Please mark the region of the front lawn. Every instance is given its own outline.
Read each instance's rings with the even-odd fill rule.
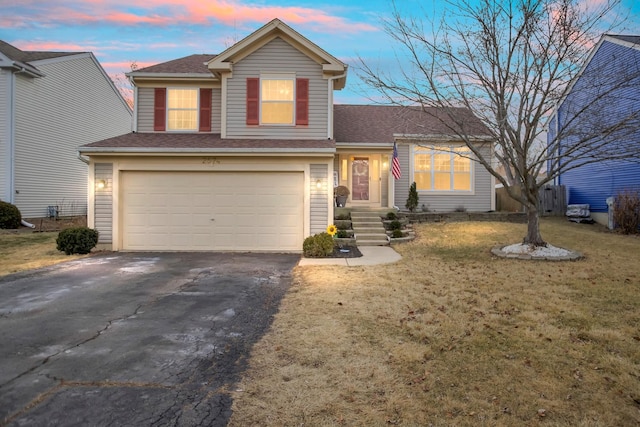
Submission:
[[[254,347],[248,371],[232,393],[234,401],[231,425],[395,425],[518,426],[522,425],[587,426],[639,425],[640,417],[640,238],[609,233],[596,225],[573,224],[562,219],[543,219],[542,234],[551,244],[582,252],[586,258],[576,262],[523,261],[494,258],[489,251],[496,244],[519,243],[527,230],[524,224],[484,222],[417,224],[415,241],[395,247],[404,259],[396,264],[368,267],[310,266],[295,269],[295,283],[284,300],[269,333]]]
[[[68,256],[56,249],[56,239],[59,232],[50,232],[34,233],[30,231],[24,232],[17,233],[0,233],[0,276],[21,271],[43,267],[87,256],[88,255],[74,255]]]

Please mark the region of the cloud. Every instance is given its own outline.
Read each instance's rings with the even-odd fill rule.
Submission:
[[[28,25],[40,27],[55,27],[71,25],[157,26],[161,27],[191,25],[209,26],[215,23],[221,23],[228,26],[254,27],[254,23],[265,23],[275,18],[279,18],[288,23],[316,31],[356,33],[360,32],[377,31],[376,27],[364,22],[353,22],[345,18],[318,8],[290,6],[268,6],[237,0],[221,0],[208,2],[176,0],[114,0],[106,2],[102,0],[80,0],[40,2],[36,0],[26,0],[8,9],[4,18],[0,18],[0,26],[7,28],[20,28]]]

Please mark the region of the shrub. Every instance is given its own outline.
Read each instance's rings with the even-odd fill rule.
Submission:
[[[340,215],[336,215],[334,219],[337,220],[350,220],[350,215],[348,214],[338,214]]]
[[[391,230],[400,230],[402,227],[402,225],[400,221],[396,220],[392,221],[388,224],[388,229]]]
[[[334,241],[332,237],[327,232],[322,232],[306,238],[303,243],[303,253],[305,257],[326,257],[332,254],[334,246]]]
[[[393,229],[391,237],[394,238],[400,238],[404,236],[404,235],[402,231],[398,229]]]
[[[350,228],[350,222],[346,221],[337,221],[336,224],[337,229],[340,230],[346,230]]]
[[[60,232],[56,240],[57,249],[64,252],[68,255],[75,254],[87,254],[97,245],[99,232],[95,230],[87,227],[75,227],[66,229]]]
[[[414,182],[410,185],[409,193],[405,206],[410,212],[414,212],[418,206],[419,198],[417,191],[416,183]]]
[[[454,212],[457,212],[462,213],[467,211],[465,207],[461,205],[459,206],[457,206],[454,210]]]
[[[398,218],[395,212],[388,212],[386,216],[386,219],[389,220],[396,220]]]
[[[341,238],[347,238],[351,237],[350,232],[347,231],[343,229],[339,229],[336,235],[336,237]]]
[[[19,209],[14,205],[8,202],[0,201],[0,229],[15,229],[20,227],[22,218]]]
[[[640,222],[640,190],[623,190],[617,194],[615,198],[613,218],[616,226],[620,228],[621,232],[625,234],[633,234],[639,232]]]

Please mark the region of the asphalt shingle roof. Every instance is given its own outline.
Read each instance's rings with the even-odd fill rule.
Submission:
[[[12,60],[27,63],[34,61],[78,54],[86,52],[62,52],[40,51],[23,51],[4,41],[0,40],[0,52]]]
[[[608,35],[611,37],[627,42],[636,44],[640,44],[640,36],[626,35]]]
[[[99,141],[82,146],[84,148],[117,148],[167,149],[177,150],[184,149],[220,149],[236,149],[249,151],[253,149],[335,149],[335,142],[331,140],[282,140],[260,139],[222,139],[219,134],[191,133],[166,133],[131,133]]]
[[[448,135],[455,136],[453,129],[459,128],[443,109],[428,108],[426,113],[417,107],[362,105],[334,105],[334,136],[337,142],[370,143],[393,143],[395,134],[414,135]],[[479,119],[472,114],[470,110],[462,108],[450,109],[457,119],[461,120],[467,134],[477,136],[486,136],[490,135],[489,131]]]
[[[211,54],[195,54],[173,60],[135,70],[130,74],[134,74],[138,72],[145,73],[210,73],[205,63],[209,61],[217,55]]]

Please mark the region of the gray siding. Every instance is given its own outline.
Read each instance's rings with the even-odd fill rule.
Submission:
[[[310,228],[311,234],[315,234],[320,233],[326,230],[327,225],[329,198],[329,188],[332,192],[332,184],[328,178],[328,164],[310,164],[310,180],[311,184],[310,201]],[[316,183],[319,178],[323,185],[318,190]]]
[[[424,205],[429,211],[436,212],[450,212],[461,207],[470,212],[482,212],[491,210],[491,204],[493,196],[492,179],[488,171],[480,163],[472,162],[474,194],[441,194],[426,192],[419,192],[419,199],[418,210]],[[404,210],[408,195],[409,187],[413,181],[410,158],[409,157],[413,147],[409,144],[398,144],[398,156],[400,161],[402,172],[402,176],[400,180],[395,181],[395,205]],[[484,156],[489,159],[491,147],[487,145],[484,149]]]
[[[295,48],[280,38],[276,38],[234,65],[233,72],[233,77],[227,80],[227,114],[226,121],[228,138],[260,138],[305,139],[327,139],[328,107],[328,99],[329,95],[327,80],[323,78],[321,65],[317,63]],[[246,126],[246,77],[260,77],[260,73],[295,73],[296,78],[309,78],[309,126]]]
[[[99,180],[104,180],[106,184],[104,189],[96,190],[94,201],[95,228],[99,233],[99,243],[112,243],[113,202],[113,165],[110,163],[95,163],[94,175],[95,183]]]
[[[153,132],[154,102],[154,88],[140,87],[142,88],[138,88],[137,105],[134,106],[137,112],[137,132]]]
[[[46,76],[34,79],[16,75],[15,166],[15,202],[25,218],[47,216],[47,206],[58,206],[61,215],[85,215],[87,210],[87,188],[88,166],[78,159],[78,146],[130,132],[131,128],[131,113],[111,83],[89,54],[33,63]]]
[[[137,130],[139,132],[153,132],[154,93],[154,88],[142,87],[138,89],[138,105],[136,106],[138,115]],[[221,88],[212,88],[212,104],[211,125],[212,133],[221,133]]]
[[[0,200],[11,202],[11,161],[12,153],[10,141],[11,135],[10,129],[11,111],[11,91],[12,73],[4,69],[0,69]]]

